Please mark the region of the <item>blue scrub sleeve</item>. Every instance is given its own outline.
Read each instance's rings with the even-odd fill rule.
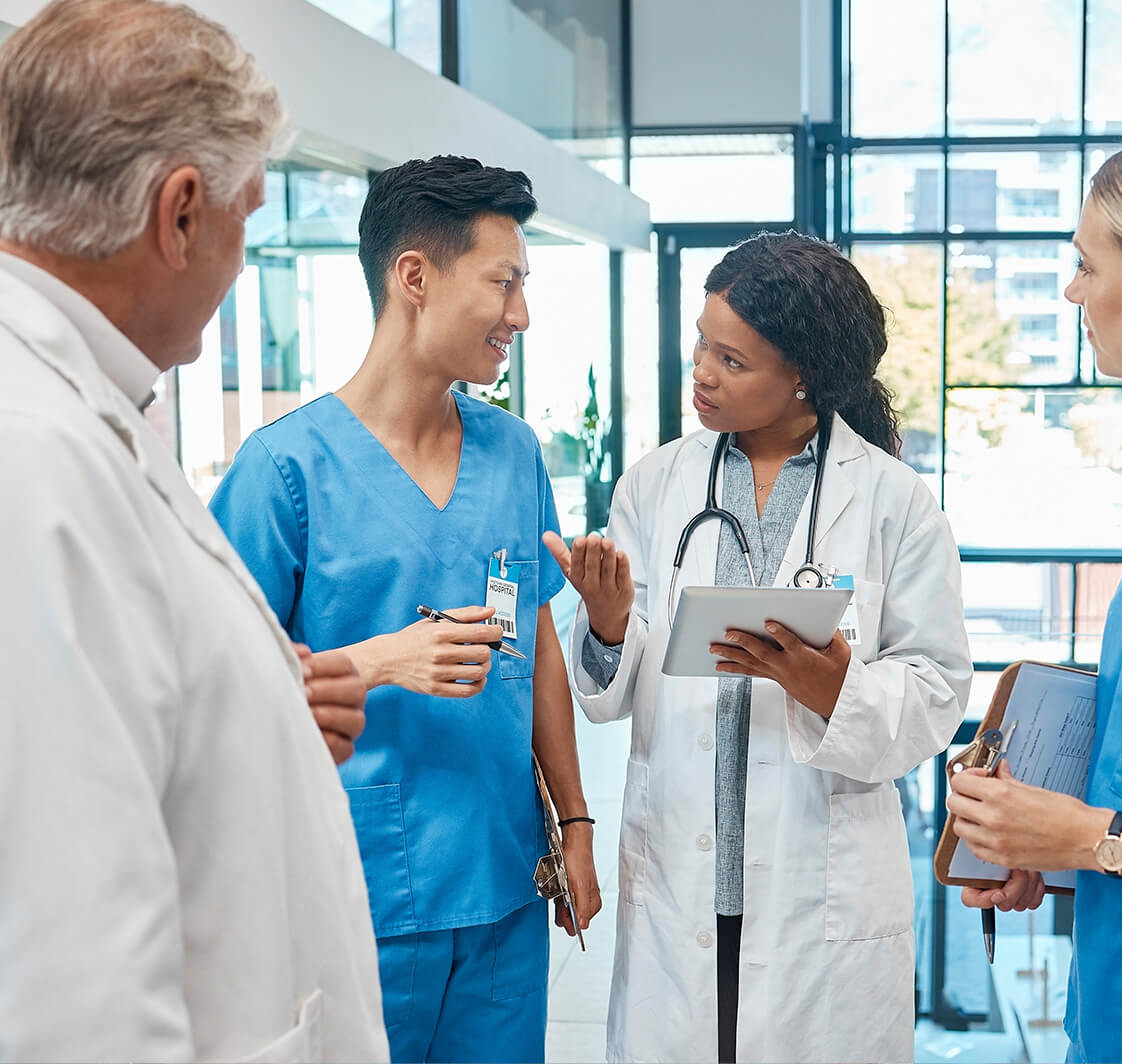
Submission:
[[[534,443],[539,503],[539,523],[537,539],[539,556],[539,606],[544,605],[562,590],[565,584],[564,573],[542,541],[542,535],[548,530],[560,535],[559,521],[551,484],[540,445],[535,436]]]
[[[276,459],[261,439],[255,433],[244,442],[210,502],[210,509],[243,561],[262,589],[281,625],[287,632],[302,588],[306,559],[306,522],[299,516],[307,510],[298,503],[298,498]]]

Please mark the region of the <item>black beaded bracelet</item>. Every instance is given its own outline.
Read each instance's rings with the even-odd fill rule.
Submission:
[[[558,821],[558,826],[562,828],[570,824],[580,822],[587,823],[591,825],[596,823],[594,818],[583,816],[577,816],[573,817],[567,818]]]

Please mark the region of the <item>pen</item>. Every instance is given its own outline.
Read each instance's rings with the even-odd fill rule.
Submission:
[[[981,909],[982,929],[984,943],[988,960],[991,965],[994,961],[995,947],[995,911],[993,907]]]
[[[418,605],[417,612],[427,619],[434,621],[446,621],[459,624],[468,624],[475,623],[460,620],[443,612],[424,605]],[[524,660],[525,655],[506,641],[500,640],[482,643],[492,649]]]
[[[996,933],[995,918],[995,910],[992,906],[981,910],[982,929],[983,939],[988,961],[992,965],[994,961]],[[1001,748],[993,758],[987,767],[986,772],[987,776],[993,776],[996,772],[1001,759],[1005,756],[1014,731],[1017,725],[1017,721],[1013,721],[1005,736]]]

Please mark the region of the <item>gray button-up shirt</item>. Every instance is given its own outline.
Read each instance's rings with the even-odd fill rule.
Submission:
[[[748,736],[750,715],[751,677],[723,676],[718,680],[715,791],[717,835],[715,887],[715,911],[723,916],[743,913],[743,858]],[[813,484],[817,441],[813,438],[802,452],[784,462],[761,518],[755,504],[756,487],[751,461],[738,449],[731,445],[725,458],[721,506],[739,517],[749,541],[750,554],[760,586],[773,585],[800,511]],[[721,523],[714,580],[716,586],[746,586],[751,582],[734,534],[725,522]],[[582,646],[581,665],[602,690],[608,688],[618,668],[622,646],[606,646],[589,633]]]

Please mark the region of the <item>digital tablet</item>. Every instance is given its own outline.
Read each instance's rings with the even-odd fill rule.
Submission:
[[[767,621],[774,620],[789,629],[810,645],[823,648],[831,641],[853,593],[851,588],[819,589],[687,586],[682,589],[661,670],[663,674],[677,676],[714,676],[719,659],[710,654],[709,644],[725,642],[725,631],[732,627],[772,641],[763,628]]]

